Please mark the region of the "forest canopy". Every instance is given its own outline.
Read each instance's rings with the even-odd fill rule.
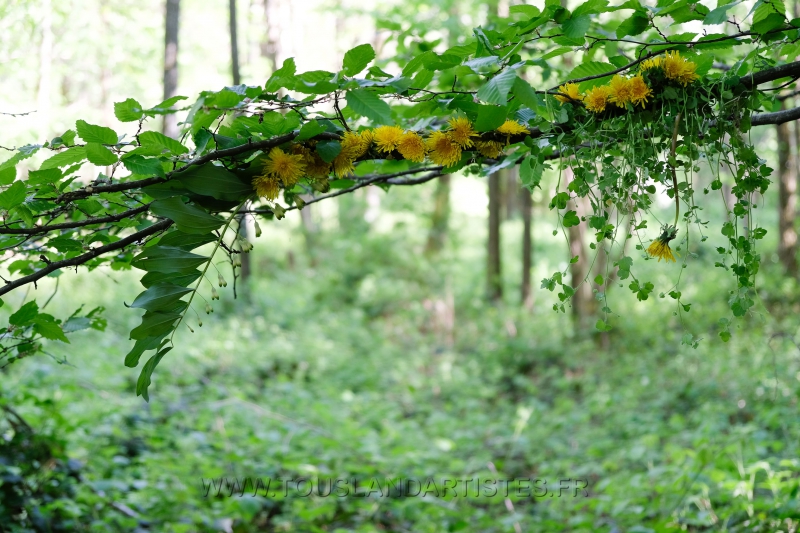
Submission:
[[[128,97],[113,105],[117,121],[136,125],[135,135],[120,135],[114,127],[77,120],[75,127],[50,140],[17,148],[0,166],[3,264],[7,272],[0,296],[78,268],[142,271],[140,295],[124,305],[144,314],[130,334],[132,346],[124,365],[141,368],[136,392],[147,399],[151,375],[162,359],[182,340],[175,332],[202,326],[202,316],[213,311],[220,290],[238,278],[242,260],[255,244],[237,230],[243,219],[256,219],[256,238],[292,210],[371,186],[387,189],[424,183],[456,172],[483,177],[517,165],[522,186],[533,192],[549,169],[559,178],[548,205],[561,230],[582,226],[594,236],[589,261],[606,261],[605,274],[569,282],[565,271],[555,271],[541,285],[556,294],[555,311],[564,312],[579,285],[590,284],[603,308],[595,329],[608,332],[625,309],[612,308],[605,291],[619,282],[643,301],[654,295],[655,284],[636,275],[638,263],[650,260],[679,263],[673,287],[661,292],[676,303],[677,314],[696,312],[681,296],[680,275],[712,232],[724,236],[727,245],[715,248],[716,266],[730,273],[729,316],[719,318],[721,340],[729,340],[731,322],[751,310],[761,258],[758,242],[767,234],[758,217],[758,198],[767,191],[773,171],[754,148],[750,128],[800,119],[800,108],[783,109],[800,74],[800,20],[789,17],[782,0],[757,1],[744,22],[727,15],[736,2],[711,8],[684,0],[649,5],[633,0],[612,7],[607,0],[590,0],[570,10],[553,0],[541,6],[517,5],[450,48],[399,36],[396,58],[377,58],[372,44],[359,45],[344,54],[340,70],[300,72],[289,58],[261,85],[241,84],[201,93],[193,102],[179,95],[150,107]],[[69,342],[67,334],[81,329],[106,327],[99,308],[58,318],[43,312],[34,298],[12,312],[0,355],[5,365],[41,351],[46,342]],[[715,227],[704,219],[703,209],[729,179],[735,199],[723,224]],[[659,222],[652,208],[660,197],[674,204],[674,217]],[[178,116],[179,139],[158,132],[159,118]],[[96,179],[87,183],[78,177],[84,167],[95,167]],[[701,171],[712,175],[709,187],[694,190]],[[23,171],[27,159],[42,160],[35,170]]]

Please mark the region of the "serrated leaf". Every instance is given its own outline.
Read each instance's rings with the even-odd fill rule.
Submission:
[[[296,73],[296,67],[294,58],[287,58],[283,63],[282,67],[275,71],[271,76],[265,85],[265,91],[270,93],[277,92],[280,88],[285,88],[292,83]]]
[[[585,35],[590,25],[591,19],[590,15],[583,15],[577,16],[573,15],[570,19],[566,20],[562,25],[563,32],[565,36],[571,39],[582,39]]]
[[[23,305],[23,306],[9,317],[9,324],[16,326],[23,326],[31,323],[35,317],[39,314],[38,304],[34,301],[31,301]]]
[[[26,197],[27,188],[22,181],[16,181],[7,189],[0,194],[0,206],[4,209],[11,209],[23,203]]]
[[[173,176],[190,191],[200,195],[209,196],[220,200],[231,201],[241,201],[253,193],[252,187],[238,179],[236,175],[222,167],[209,163],[202,165],[189,167]]]
[[[346,76],[354,76],[364,70],[369,63],[374,59],[376,55],[372,46],[368,44],[362,44],[346,52],[343,61],[343,71]]]
[[[328,163],[332,162],[341,152],[341,143],[334,141],[323,141],[316,144],[316,150],[324,161]]]
[[[518,77],[514,82],[512,89],[514,95],[526,106],[535,111],[536,111],[545,104],[539,95],[535,91],[528,82]]]
[[[163,283],[152,286],[145,291],[139,294],[130,306],[133,308],[141,308],[150,311],[157,311],[169,306],[180,299],[186,294],[192,292],[192,289],[172,284]]]
[[[484,102],[500,105],[505,105],[508,101],[508,94],[517,78],[516,70],[509,68],[493,78],[479,89],[477,95],[478,99]]]
[[[608,8],[609,0],[588,0],[573,10],[572,17],[576,17],[584,15],[596,14],[604,12]]]
[[[347,92],[346,97],[347,104],[354,112],[367,118],[374,122],[385,124],[391,122],[391,110],[388,104],[379,98],[375,93],[365,89],[356,89]]]
[[[9,169],[14,169],[19,162],[25,159],[31,157],[35,153],[36,153],[41,146],[39,145],[35,145],[35,149],[31,150],[27,150],[19,149],[12,157],[0,164],[0,172],[5,171]]]
[[[82,146],[74,146],[56,154],[44,161],[40,167],[41,170],[52,168],[69,166],[83,161],[86,157],[86,149]]]
[[[540,184],[542,177],[544,166],[539,163],[537,158],[529,155],[523,161],[520,165],[519,171],[521,182],[527,189],[531,191]]]
[[[188,98],[185,96],[176,95],[167,99],[155,106],[145,111],[146,114],[153,116],[159,114],[166,114],[172,112],[173,105],[180,101],[185,100]]]
[[[160,160],[155,158],[146,158],[139,155],[131,155],[131,156],[123,158],[123,164],[131,173],[146,176],[155,176],[164,177],[165,173]]]
[[[223,220],[210,214],[203,210],[195,206],[184,203],[179,197],[171,197],[165,199],[157,200],[151,204],[151,212],[158,216],[164,217],[174,221],[178,229],[186,233],[197,234],[205,234],[218,228],[224,224]]]
[[[83,120],[77,120],[76,125],[77,133],[82,139],[88,143],[115,144],[118,142],[118,137],[115,131],[110,128],[90,124]]]
[[[86,157],[90,163],[100,166],[107,166],[112,165],[118,161],[117,156],[107,148],[101,144],[92,142],[86,144],[85,148],[86,150]]]
[[[27,180],[28,184],[36,186],[51,183],[55,183],[64,177],[62,173],[58,168],[53,168],[49,169],[30,171]]]
[[[217,241],[217,236],[212,233],[202,234],[189,234],[178,231],[173,231],[160,238],[158,245],[181,248],[187,250],[191,250],[206,244]]]
[[[198,255],[176,247],[155,246],[145,250],[134,258],[131,263],[132,267],[150,272],[172,273],[194,275],[193,271],[199,266],[206,262],[209,258],[205,256]],[[173,282],[167,275],[166,279],[175,284],[180,284]],[[143,278],[142,283],[145,284]]]
[[[159,146],[174,154],[180,155],[189,152],[189,149],[176,140],[166,136],[159,132],[151,131],[146,131],[138,135],[139,141],[142,146],[151,145]]]
[[[144,115],[142,107],[140,103],[134,99],[130,98],[122,102],[118,102],[114,103],[114,112],[117,119],[122,122],[132,122],[140,120]]]
[[[44,338],[52,340],[58,340],[66,343],[70,343],[61,327],[50,315],[40,314],[33,320],[34,324],[34,332],[43,336]]]
[[[602,75],[617,69],[609,63],[589,61],[579,65],[572,70],[568,76],[568,80],[574,80],[592,76],[600,76],[602,77],[579,83],[582,90],[603,84],[611,78],[611,75],[603,76]]]

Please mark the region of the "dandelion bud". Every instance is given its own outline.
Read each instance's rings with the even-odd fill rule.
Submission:
[[[212,300],[219,300],[220,297],[218,293],[215,288],[212,287]]]
[[[221,274],[218,274],[218,283],[220,287],[224,287],[227,286],[227,282],[226,281],[222,276]]]
[[[209,314],[213,312],[213,308],[207,302],[205,310],[207,314]]]
[[[255,231],[255,235],[257,238],[261,236],[262,235],[262,231],[260,226],[257,221],[255,222],[254,223]]]

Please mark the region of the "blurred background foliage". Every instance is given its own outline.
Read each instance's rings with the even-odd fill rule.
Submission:
[[[487,187],[484,179],[457,175],[447,182],[382,191],[372,188],[294,213],[266,228],[250,258],[250,275],[235,301],[227,290],[218,309],[170,358],[155,377],[149,405],[133,395],[137,374],[121,367],[136,318],[118,304],[136,297],[136,273],[70,276],[68,283],[47,279],[38,285],[40,307],[57,288],[47,312],[69,316],[75,300],[106,308],[107,330],[72,334],[70,345],[50,346],[48,354],[7,367],[0,383],[0,531],[598,531],[638,533],[668,531],[796,531],[800,515],[798,293],[793,250],[779,257],[779,187],[772,188],[760,204],[761,224],[769,229],[755,312],[735,324],[733,340],[723,345],[717,336],[719,318],[726,316],[728,281],[709,253],[723,237],[712,234],[682,276],[682,300],[703,311],[678,312],[678,303],[662,294],[675,283],[681,267],[648,262],[639,267],[657,286],[651,298],[640,303],[628,289],[608,289],[608,298],[626,312],[609,333],[594,330],[596,307],[582,306],[567,316],[551,311],[557,297],[538,288],[539,280],[567,267],[571,254],[546,206],[556,176],[548,175],[532,198],[532,294],[523,292],[523,208],[515,175],[503,176],[499,186],[499,279],[487,281]],[[0,116],[0,143],[4,146],[57,136],[79,117],[101,123],[113,114],[112,102],[128,96],[154,104],[162,99],[164,2],[11,0],[0,7],[0,112],[37,112],[22,117]],[[240,0],[236,6],[241,81],[260,83],[287,57],[297,57],[298,70],[336,69],[343,52],[359,42],[372,42],[387,69],[425,47],[451,46],[507,5],[449,0],[368,4],[346,1]],[[589,479],[589,497],[515,498],[511,509],[502,498],[319,498],[206,495],[200,479],[231,477],[471,478],[496,476],[504,478]],[[231,84],[229,8],[224,2],[181,0],[178,95]],[[752,131],[760,155],[779,168],[778,127]],[[723,201],[703,213],[716,222],[725,218]],[[31,294],[11,294],[6,306],[14,308]]]

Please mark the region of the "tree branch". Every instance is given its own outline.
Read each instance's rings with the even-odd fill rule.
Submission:
[[[49,263],[46,267],[39,270],[33,274],[23,277],[11,282],[7,282],[5,286],[0,287],[0,296],[9,292],[21,286],[34,282],[51,273],[62,268],[81,265],[97,257],[106,253],[122,249],[146,237],[167,229],[173,224],[173,220],[165,219],[127,237],[113,243],[96,248],[84,254],[65,260]]]
[[[96,217],[74,222],[68,222],[50,225],[40,226],[35,226],[31,228],[10,228],[0,227],[0,234],[15,235],[34,235],[42,233],[47,233],[58,230],[67,229],[71,229],[110,222],[116,222],[139,214],[148,210],[151,205],[148,203],[136,208],[125,211],[114,215],[110,215],[102,217]]]

